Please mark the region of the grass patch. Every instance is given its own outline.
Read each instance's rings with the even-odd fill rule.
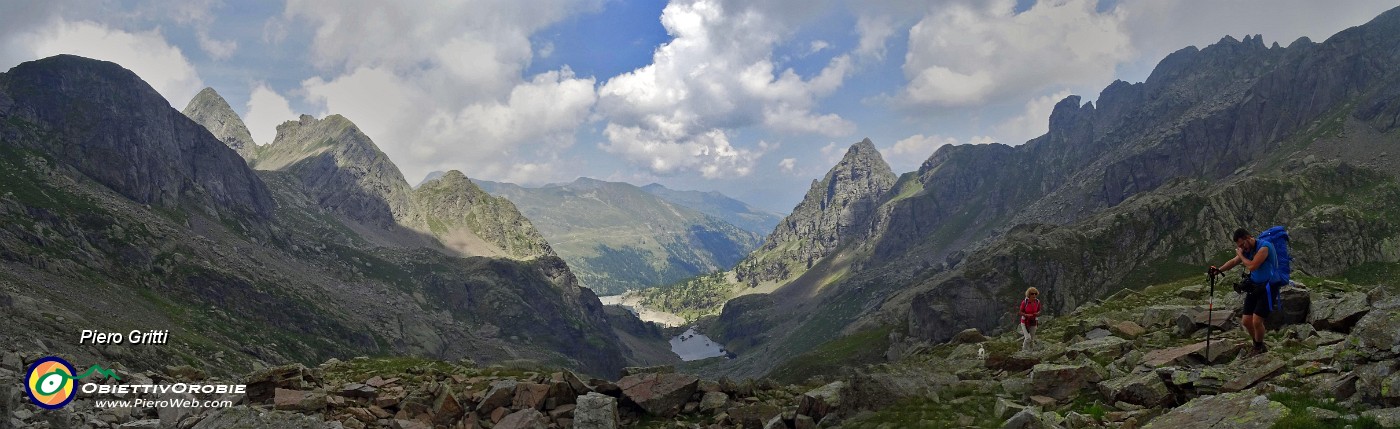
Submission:
[[[884,360],[884,352],[888,347],[888,337],[893,327],[888,327],[866,331],[837,338],[822,344],[810,351],[787,361],[769,373],[772,378],[785,383],[800,383],[813,376],[834,374],[843,368],[879,362]]]
[[[1270,399],[1281,403],[1290,410],[1290,414],[1273,425],[1272,429],[1378,429],[1382,427],[1376,420],[1366,417],[1362,417],[1354,421],[1348,421],[1344,419],[1321,420],[1308,409],[1311,408],[1323,409],[1336,412],[1342,415],[1355,414],[1355,410],[1350,410],[1335,403],[1310,396],[1293,393],[1276,393],[1269,395]]]

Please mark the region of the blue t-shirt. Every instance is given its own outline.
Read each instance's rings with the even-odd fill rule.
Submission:
[[[1270,242],[1262,240],[1256,240],[1256,246],[1252,251],[1243,253],[1245,257],[1252,260],[1257,252],[1261,248],[1267,248],[1269,251],[1264,262],[1256,269],[1250,272],[1250,280],[1256,283],[1266,284],[1274,282],[1276,277],[1275,273],[1277,264],[1275,259],[1276,253],[1274,247]]]

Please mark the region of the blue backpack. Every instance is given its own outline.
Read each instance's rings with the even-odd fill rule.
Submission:
[[[1274,249],[1277,253],[1274,257],[1276,264],[1274,271],[1274,278],[1269,282],[1273,285],[1285,285],[1290,282],[1291,262],[1291,257],[1288,250],[1289,235],[1283,226],[1275,226],[1266,230],[1257,236],[1256,239],[1266,241],[1272,244]]]
[[[1283,226],[1274,226],[1259,234],[1255,239],[1266,241],[1272,244],[1276,253],[1273,257],[1276,264],[1273,271],[1274,275],[1267,288],[1271,299],[1271,309],[1275,310],[1281,306],[1281,300],[1280,289],[1290,283],[1291,263],[1291,257],[1288,250],[1289,235]]]

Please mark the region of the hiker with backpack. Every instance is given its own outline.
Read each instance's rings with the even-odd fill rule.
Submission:
[[[1235,287],[1235,291],[1245,293],[1241,323],[1253,341],[1253,354],[1267,353],[1267,347],[1263,341],[1266,333],[1264,319],[1276,310],[1278,289],[1288,283],[1289,259],[1286,246],[1288,239],[1287,233],[1280,225],[1267,230],[1257,238],[1244,228],[1237,229],[1231,236],[1237,247],[1235,257],[1218,267],[1211,266],[1208,273],[1212,276],[1218,275],[1238,265],[1243,265],[1247,273]]]
[[[1018,307],[1019,319],[1019,329],[1023,337],[1022,351],[1028,351],[1033,348],[1035,339],[1035,332],[1038,325],[1037,318],[1041,310],[1041,304],[1038,298],[1039,293],[1038,289],[1034,287],[1029,287],[1025,293],[1025,297]]]

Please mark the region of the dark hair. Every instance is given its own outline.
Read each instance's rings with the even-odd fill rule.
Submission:
[[[1234,231],[1232,241],[1237,241],[1241,239],[1246,238],[1252,237],[1252,234],[1247,230],[1243,228],[1239,228]]]

